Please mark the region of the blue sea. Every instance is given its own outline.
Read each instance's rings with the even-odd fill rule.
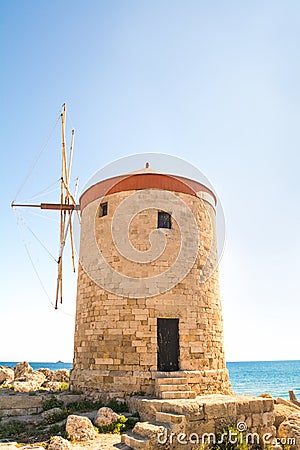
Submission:
[[[284,398],[288,398],[288,391],[293,390],[296,396],[300,397],[300,360],[292,360],[288,361],[273,361],[229,362],[226,364],[229,371],[232,387],[236,394],[245,394],[258,395],[264,393],[269,393],[276,398],[280,397]]]
[[[231,384],[234,391],[237,395],[245,394],[258,395],[264,393],[269,393],[275,397],[288,398],[288,391],[293,390],[300,400],[300,361],[293,360],[289,361],[274,361],[228,362],[227,367],[229,371]],[[50,362],[29,362],[34,370],[44,367],[54,370],[59,369],[71,369],[73,364],[60,362],[56,363]],[[0,362],[0,365],[6,365],[11,367],[15,366],[18,362]]]

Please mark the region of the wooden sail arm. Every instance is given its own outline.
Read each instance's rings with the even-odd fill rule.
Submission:
[[[70,234],[71,256],[72,258],[73,271],[74,273],[76,272],[75,261],[74,241],[73,232],[73,228],[72,221],[71,221],[69,226]],[[75,196],[76,198],[77,193],[79,181],[77,177],[75,184],[74,198]],[[72,211],[67,212],[70,216],[72,215]],[[68,176],[70,176],[70,168],[69,166]],[[71,148],[73,147],[73,140],[72,141]],[[80,214],[78,213],[80,212],[76,211],[78,215]],[[74,138],[74,133],[71,134],[73,134],[73,138]],[[71,155],[71,151],[70,149],[70,153]]]
[[[63,251],[65,247],[68,231],[71,226],[72,222],[71,220],[72,212],[70,210],[68,220],[66,224],[64,224],[63,236],[61,241],[60,244],[60,248],[58,260],[58,270],[57,283],[56,296],[55,309],[59,308],[58,307],[58,302],[60,296],[60,303],[62,303],[62,281],[63,283],[62,277],[63,265],[62,261],[63,255]],[[72,247],[72,254],[73,252],[74,251]]]
[[[74,210],[79,211],[81,206],[75,203],[69,204],[49,203],[31,204],[23,203],[23,204],[12,202],[10,207],[23,207],[38,208],[48,210],[70,211]]]
[[[69,152],[69,158],[68,162],[67,175],[66,179],[68,186],[70,182],[71,171],[72,161],[73,154],[74,140],[75,131],[73,128],[72,133],[71,142]]]
[[[80,210],[80,205],[74,204],[61,204],[45,203],[41,203],[41,209],[56,210],[68,211],[77,210],[75,211]]]

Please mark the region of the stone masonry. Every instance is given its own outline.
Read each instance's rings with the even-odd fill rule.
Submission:
[[[217,268],[206,280],[205,274],[216,262],[216,247],[215,214],[213,202],[204,200],[199,193],[194,195],[183,192],[173,191],[169,186],[175,200],[180,199],[192,212],[198,228],[199,242],[195,258],[187,275],[170,289],[155,295],[155,290],[137,291],[136,297],[126,295],[126,283],[130,283],[132,277],[147,279],[161,275],[175,263],[182,244],[181,230],[176,220],[172,220],[172,228],[159,230],[166,239],[166,245],[161,255],[153,261],[145,263],[133,261],[120,254],[112,237],[112,220],[119,205],[127,198],[136,193],[135,189],[109,193],[85,205],[81,212],[81,252],[86,254],[84,267],[79,263],[74,355],[73,368],[70,375],[71,389],[84,391],[89,390],[114,393],[119,396],[142,391],[149,395],[155,395],[155,380],[160,377],[184,377],[189,387],[197,394],[231,394],[224,355],[223,342],[223,327]],[[157,318],[179,319],[179,371],[163,373],[158,370]],[[146,253],[151,247],[149,239],[151,232],[157,228],[157,209],[149,208],[136,214],[131,221],[128,232],[130,241],[135,250]],[[91,223],[94,228],[97,245],[110,269],[96,267],[93,244],[87,237]],[[113,279],[109,279],[111,268],[124,277],[118,286],[118,295],[114,291]],[[100,217],[99,204],[107,201],[107,215]],[[99,275],[106,284],[105,289],[95,281]],[[143,204],[144,191],[140,189],[138,201]],[[176,205],[170,202],[167,209],[171,214]],[[180,216],[184,223],[184,210]]]
[[[201,444],[207,445],[214,443],[214,439],[220,439],[220,433],[229,426],[243,432],[243,442],[271,446],[277,431],[274,426],[274,399],[255,397],[245,395],[240,397],[213,394],[200,396],[193,400],[165,400],[132,398],[128,400],[129,405],[134,411],[138,411],[143,422],[138,422],[132,431],[122,435],[122,442],[131,448],[152,450],[163,449],[180,449],[195,450],[200,448]]]

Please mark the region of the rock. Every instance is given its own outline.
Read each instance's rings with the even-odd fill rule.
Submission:
[[[111,408],[105,407],[103,407],[98,410],[95,422],[96,426],[100,427],[107,426],[118,420],[119,416],[118,414],[114,412]]]
[[[164,435],[166,428],[162,425],[158,426],[154,424],[147,422],[137,422],[134,427],[132,431],[136,434],[145,437],[147,437],[152,441],[157,443],[157,438],[159,434]]]
[[[13,387],[16,392],[29,392],[37,390],[41,387],[43,387],[51,391],[55,391],[60,389],[62,383],[69,383],[69,371],[65,369],[61,369],[53,371],[47,368],[41,368],[34,372],[29,363],[25,361],[19,363],[15,366],[13,371],[14,377]],[[0,372],[1,375],[1,369]]]
[[[69,371],[65,369],[61,369],[52,371],[50,369],[46,368],[40,368],[42,369],[38,369],[37,373],[42,373],[46,378],[45,382],[43,385],[43,387],[49,390],[59,390],[61,386],[61,383],[69,383]]]
[[[52,377],[51,381],[56,382],[69,382],[69,371],[66,369],[60,369],[52,372]]]
[[[90,411],[80,412],[76,411],[74,412],[76,415],[81,416],[88,417],[94,424],[97,414],[97,410],[94,410]]]
[[[28,373],[21,378],[22,377],[20,377],[12,383],[15,392],[29,392],[38,390],[42,385],[45,381],[45,377],[46,376],[41,373],[34,372],[32,373]]]
[[[48,446],[48,450],[70,450],[71,448],[70,442],[60,436],[55,436],[51,438],[50,443]]]
[[[70,415],[67,419],[66,427],[66,431],[70,439],[76,441],[83,442],[92,439],[96,438],[97,434],[90,419],[86,417],[79,416],[75,415]]]
[[[30,366],[28,362],[24,361],[17,364],[14,368],[14,376],[15,380],[18,380],[20,378],[26,377],[27,375],[32,373],[33,371],[32,367]]]
[[[0,443],[0,449],[3,450],[16,450],[20,449],[18,447],[19,444],[16,442],[9,442],[1,443],[1,440]]]
[[[69,370],[65,369],[60,369],[52,371],[50,369],[46,368],[41,368],[36,371],[44,374],[47,382],[69,382]]]
[[[260,394],[259,397],[266,398],[273,398],[273,396],[271,394],[267,393],[262,393],[264,394]]]
[[[14,371],[12,368],[5,366],[0,366],[0,385],[3,384],[10,384],[14,379]]]
[[[50,369],[46,368],[41,368],[37,370],[36,373],[41,373],[46,376],[46,381],[52,381],[52,371]]]
[[[294,413],[281,423],[279,427],[277,435],[281,440],[283,444],[283,439],[286,439],[286,444],[290,450],[300,450],[300,413]],[[289,439],[294,439],[295,441],[293,444]]]
[[[49,410],[42,412],[41,415],[45,420],[47,420],[51,417],[55,415],[61,414],[64,411],[61,408],[57,407],[56,407]]]
[[[47,381],[56,381],[61,383],[64,382],[68,383],[69,381],[70,375],[69,370],[65,369],[51,370],[46,368],[42,368],[37,370],[37,372],[42,372],[45,376]]]
[[[45,450],[45,447],[40,445],[36,443],[36,444],[17,444],[17,450]],[[6,450],[1,447],[0,448],[2,450]]]
[[[47,382],[47,381],[43,383],[42,387],[50,391],[57,391],[61,389],[62,383],[60,382],[52,382],[54,381]]]
[[[280,404],[288,406],[298,411],[300,411],[300,407],[295,404],[292,402],[281,398],[277,398],[276,403],[276,404]]]
[[[290,416],[295,413],[295,409],[289,406],[281,404],[275,404],[274,407],[275,418],[274,425],[276,428],[277,429],[284,420],[285,420]]]
[[[295,404],[295,405],[300,407],[300,403],[297,399],[296,395],[295,395],[293,390],[290,390],[289,393],[289,397],[291,402]]]
[[[35,390],[36,390],[33,384],[29,382],[25,382],[17,381],[13,383],[13,388],[15,392],[31,392]]]

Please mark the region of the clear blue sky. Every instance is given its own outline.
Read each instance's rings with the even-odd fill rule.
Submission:
[[[63,101],[67,103],[72,125],[77,129],[73,173],[79,176],[82,186],[95,171],[112,160],[134,153],[153,152],[169,153],[186,159],[199,168],[211,181],[220,196],[226,217],[227,239],[225,253],[221,263],[221,287],[224,315],[227,360],[300,359],[299,333],[300,307],[299,281],[300,221],[299,201],[300,131],[300,6],[299,0],[209,1],[135,1],[1,0],[1,177],[2,189],[1,228],[2,244],[1,273],[0,360],[72,360],[76,279],[69,271],[66,278],[64,312],[53,311],[28,259],[10,204],[53,125]],[[23,201],[34,195],[59,177],[60,136],[58,128],[18,199]],[[55,290],[55,264],[28,232],[23,236],[48,293],[53,299]],[[55,213],[50,213],[47,220],[30,212],[22,212],[23,217],[54,254],[58,249],[58,231]]]

